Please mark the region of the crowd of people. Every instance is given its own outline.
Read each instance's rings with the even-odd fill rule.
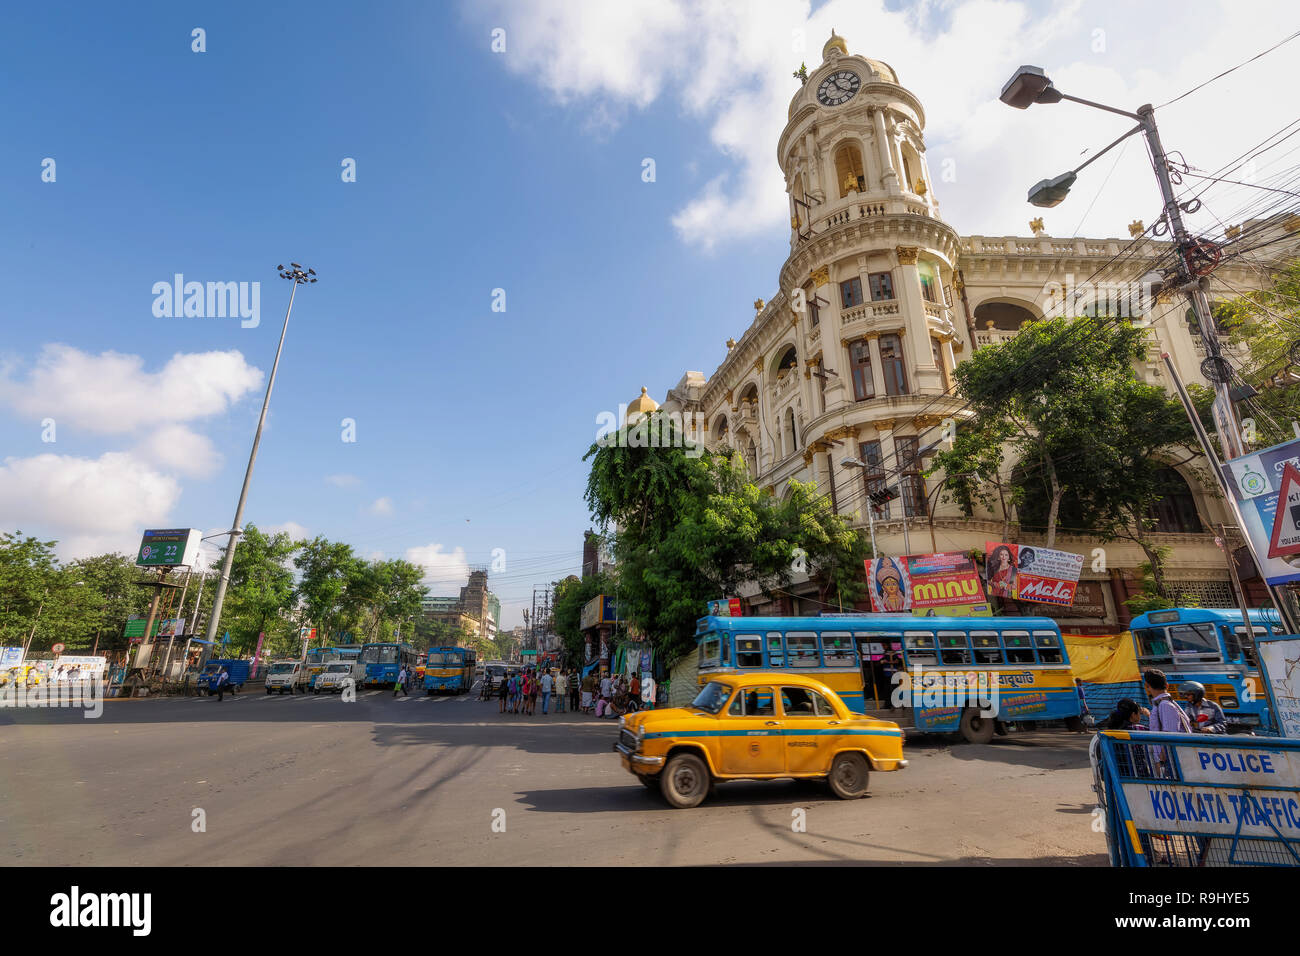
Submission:
[[[485,687],[481,696],[498,700],[500,713],[535,715],[539,705],[542,715],[550,714],[553,704],[555,713],[575,712],[594,715],[599,718],[611,718],[654,706],[656,690],[655,682],[652,677],[598,675],[593,672],[583,676],[576,670],[527,666],[510,672],[493,684],[491,674],[484,674]]]

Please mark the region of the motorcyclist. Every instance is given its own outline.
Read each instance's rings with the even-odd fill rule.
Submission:
[[[1188,695],[1189,703],[1185,709],[1195,732],[1210,734],[1227,734],[1226,718],[1222,709],[1216,702],[1207,698],[1204,686],[1196,680],[1182,683],[1180,689]]]

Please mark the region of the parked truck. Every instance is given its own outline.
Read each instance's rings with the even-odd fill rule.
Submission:
[[[334,661],[325,665],[325,670],[317,676],[312,687],[313,693],[340,693],[349,684],[354,687],[360,684],[364,671],[362,665],[357,661]]]
[[[209,660],[196,678],[196,684],[200,689],[210,694],[215,691],[217,678],[223,667],[229,673],[229,679],[228,686],[237,692],[249,678],[250,672],[250,662],[246,660],[232,659],[214,659]]]
[[[265,687],[268,695],[276,691],[282,694],[286,692],[292,694],[299,689],[306,694],[310,675],[306,664],[299,660],[283,660],[272,663],[267,673]]]

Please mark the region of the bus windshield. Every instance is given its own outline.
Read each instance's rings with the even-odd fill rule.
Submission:
[[[395,645],[371,645],[362,650],[362,660],[367,663],[396,663],[398,650]]]
[[[718,714],[729,698],[732,690],[730,685],[717,681],[710,681],[703,688],[691,705],[712,714]]]
[[[445,655],[440,653],[431,653],[427,655],[426,665],[436,665],[443,664],[445,660]]]

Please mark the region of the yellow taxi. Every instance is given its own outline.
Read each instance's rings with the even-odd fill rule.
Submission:
[[[616,749],[624,767],[649,788],[658,788],[669,804],[681,809],[699,805],[719,781],[740,779],[823,778],[838,798],[853,799],[867,794],[869,770],[892,771],[908,766],[902,755],[903,733],[898,724],[851,712],[837,694],[817,679],[790,673],[758,672],[741,675],[727,675],[706,684],[689,707],[644,711],[622,717]]]

